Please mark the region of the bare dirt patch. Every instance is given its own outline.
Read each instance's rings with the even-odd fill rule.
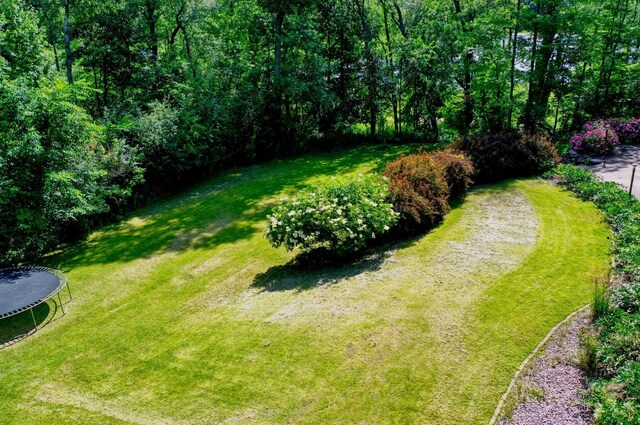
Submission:
[[[462,227],[462,234],[466,236],[462,239],[448,242],[448,249],[441,252],[438,256],[436,263],[441,272],[451,271],[469,273],[477,273],[481,265],[484,271],[487,266],[502,270],[514,267],[519,261],[518,255],[509,255],[509,251],[518,246],[525,247],[534,245],[537,237],[537,223],[533,209],[522,192],[518,191],[491,193],[472,207],[468,213],[469,217]]]
[[[449,324],[457,327],[466,307],[484,288],[485,279],[478,279],[478,275],[501,275],[515,268],[535,245],[538,225],[534,211],[524,194],[518,190],[488,191],[471,193],[470,200],[462,207],[457,228],[462,230],[444,239],[435,235],[428,235],[414,242],[409,249],[401,246],[375,252],[357,263],[323,272],[319,280],[317,271],[310,272],[279,266],[266,271],[262,287],[254,287],[242,294],[238,302],[237,314],[269,322],[291,321],[313,323],[347,317],[351,320],[368,317],[402,317],[406,303],[402,300],[394,301],[393,293],[417,292],[417,296],[427,296],[435,290],[446,293],[442,304],[435,303],[433,319],[437,322],[456,320]],[[450,296],[452,303],[446,302]]]

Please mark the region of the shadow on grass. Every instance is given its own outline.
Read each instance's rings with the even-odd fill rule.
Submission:
[[[306,156],[295,159],[277,160],[270,163],[233,170],[213,181],[199,185],[183,194],[171,197],[144,208],[135,214],[140,220],[109,226],[89,240],[48,259],[49,264],[61,270],[69,270],[81,264],[95,264],[124,263],[168,252],[178,252],[195,249],[208,249],[224,244],[231,244],[250,237],[259,231],[275,201],[274,195],[284,192],[292,192],[308,185],[309,179],[323,176],[342,175],[367,162],[375,162],[374,169],[382,167],[386,161],[411,148],[405,147],[381,152],[374,148],[363,148],[321,155]]]
[[[0,320],[0,349],[11,345],[36,331],[36,325],[39,328],[47,324],[51,319],[47,320],[50,313],[51,309],[48,303],[43,303],[32,309],[33,317],[30,311],[26,311],[11,317]],[[34,324],[34,317],[36,324]]]
[[[344,256],[313,251],[299,255],[284,265],[273,266],[263,273],[257,274],[251,286],[261,288],[265,291],[270,292],[297,290],[306,290],[318,287],[333,285],[345,279],[357,276],[364,273],[378,271],[384,266],[385,262],[391,258],[395,251],[409,247],[425,235],[423,234],[403,240],[385,244],[382,241],[380,245],[355,254]]]
[[[397,234],[378,239],[376,246],[356,254],[345,256],[339,256],[322,251],[316,251],[300,254],[284,265],[273,266],[263,273],[256,275],[252,285],[269,292],[296,290],[305,290],[334,284],[344,279],[356,276],[366,272],[374,272],[381,269],[385,263],[392,255],[397,250],[410,247],[422,238],[442,225],[446,219],[445,215],[445,219],[429,229],[417,234]],[[470,189],[470,193],[481,191],[491,193],[500,193],[516,184],[516,179],[496,183],[477,186]],[[468,195],[465,194],[451,201],[450,206],[452,211],[463,206]]]
[[[286,264],[271,267],[266,272],[256,275],[252,286],[261,288],[265,291],[270,292],[297,290],[308,290],[316,287],[332,285],[344,279],[380,269],[384,263],[391,255],[391,251],[370,253],[347,265],[334,265],[321,267],[315,263],[313,266],[301,265],[298,257]]]

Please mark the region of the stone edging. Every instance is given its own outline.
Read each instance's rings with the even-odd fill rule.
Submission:
[[[496,408],[492,417],[489,422],[489,425],[495,425],[497,422],[503,409],[505,403],[512,390],[525,367],[538,352],[547,342],[550,338],[562,325],[566,323],[578,314],[584,311],[590,307],[590,303],[589,303],[571,313],[560,322],[553,327],[547,334],[537,345],[524,361],[519,365],[506,390],[503,394]]]

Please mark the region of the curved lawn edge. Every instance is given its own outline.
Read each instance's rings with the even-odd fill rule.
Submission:
[[[392,251],[390,260],[328,271],[328,275],[285,267],[290,258],[281,250],[273,250],[263,238],[258,211],[249,223],[244,199],[259,197],[262,206],[281,195],[258,185],[258,179],[247,179],[231,187],[209,191],[170,208],[119,227],[107,229],[68,261],[84,308],[73,310],[69,320],[49,328],[37,341],[0,354],[7,391],[0,395],[0,416],[15,424],[26,411],[38,422],[74,415],[80,424],[110,420],[109,415],[164,420],[186,418],[194,422],[230,420],[265,423],[351,423],[355,422],[486,423],[515,368],[553,324],[585,302],[591,277],[567,278],[581,272],[571,260],[585,248],[591,262],[600,258],[605,239],[591,240],[586,235],[604,236],[597,223],[599,212],[550,185],[520,180],[475,191],[432,232]],[[530,217],[530,205],[544,217],[538,238],[531,228],[522,235],[523,217]],[[164,245],[183,235],[191,237],[192,245],[182,242],[164,251]],[[231,219],[243,223],[241,235],[228,235]],[[513,335],[500,334],[500,324],[513,326]],[[274,168],[264,167],[266,180],[276,179]],[[224,202],[238,208],[218,212],[216,208]],[[553,258],[562,246],[572,253]],[[455,278],[442,280],[444,271]],[[468,331],[456,333],[462,323]],[[178,221],[187,214],[192,221]],[[142,404],[140,393],[148,390]],[[168,302],[178,308],[166,310]],[[112,370],[124,371],[120,378]]]
[[[507,400],[524,369],[545,345],[548,341],[562,326],[570,321],[577,315],[586,310],[590,307],[590,302],[572,312],[554,326],[536,346],[517,368],[507,388],[501,397],[494,411],[493,417],[489,420],[488,425],[495,425],[502,414],[505,403]]]

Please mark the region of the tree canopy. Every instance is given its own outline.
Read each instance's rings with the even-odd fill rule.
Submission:
[[[48,249],[82,229],[224,165],[250,162],[356,139],[416,138],[427,141],[516,129],[529,133],[546,133],[559,138],[580,127],[586,119],[639,116],[640,46],[638,0],[83,0],[0,0],[0,250],[3,262],[17,262]]]

